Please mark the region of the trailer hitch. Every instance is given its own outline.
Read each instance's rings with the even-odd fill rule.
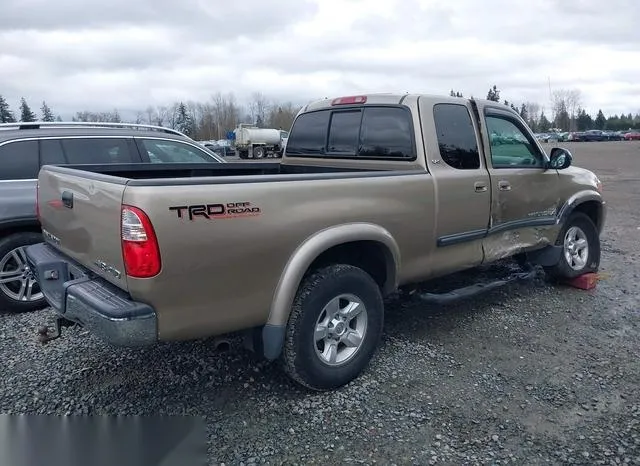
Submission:
[[[77,322],[74,322],[62,317],[57,317],[53,322],[53,330],[48,326],[43,326],[38,329],[38,339],[43,345],[47,343],[60,337],[62,332],[63,327],[69,328],[75,326]]]

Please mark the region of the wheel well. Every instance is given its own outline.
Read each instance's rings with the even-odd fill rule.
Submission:
[[[4,238],[10,235],[17,233],[23,233],[27,232],[32,233],[43,233],[39,224],[21,224],[23,225],[0,226],[0,239]]]
[[[587,201],[582,203],[575,207],[574,212],[579,212],[583,213],[589,217],[593,222],[595,226],[599,229],[600,228],[601,214],[601,207],[599,201]]]
[[[348,264],[362,269],[371,275],[371,276],[384,293],[391,290],[387,289],[393,286],[395,279],[395,269],[393,256],[386,246],[376,241],[365,240],[340,244],[333,247],[320,254],[312,263],[307,270],[306,274],[323,267],[332,264]]]

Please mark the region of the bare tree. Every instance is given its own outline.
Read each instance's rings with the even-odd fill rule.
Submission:
[[[566,98],[566,105],[570,118],[570,126],[569,130],[574,132],[577,128],[577,113],[582,104],[581,94],[580,90],[576,89],[572,89],[567,91]]]
[[[530,127],[536,130],[540,117],[541,108],[539,104],[535,102],[526,102],[525,105],[527,110],[528,116],[528,123]]]
[[[267,118],[267,113],[269,109],[269,104],[265,96],[260,92],[254,92],[252,95],[250,104],[249,105],[249,109],[251,116],[253,124],[254,123],[258,126],[264,126],[265,122]]]

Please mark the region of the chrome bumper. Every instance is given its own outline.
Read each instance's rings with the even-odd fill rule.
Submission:
[[[77,323],[111,344],[119,346],[140,346],[154,344],[157,340],[157,319],[155,311],[148,305],[132,301],[126,293],[68,258],[46,243],[39,243],[26,248],[27,261],[38,282],[46,300],[53,309],[64,318]]]

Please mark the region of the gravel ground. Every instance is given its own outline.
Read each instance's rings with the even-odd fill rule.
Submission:
[[[193,414],[205,416],[210,440],[209,455],[212,464],[549,464],[640,464],[640,292],[638,284],[640,245],[640,143],[568,143],[578,165],[594,170],[603,180],[610,208],[603,240],[602,280],[592,292],[548,285],[543,280],[511,286],[472,301],[435,309],[400,297],[388,303],[384,343],[367,372],[350,385],[334,393],[308,393],[286,379],[275,365],[262,362],[237,345],[218,355],[211,341],[164,345],[142,350],[112,349],[82,330],[70,329],[63,338],[42,347],[35,340],[35,329],[53,314],[48,310],[22,315],[0,315],[0,352],[3,358],[3,375],[0,379],[0,413],[108,414]]]

